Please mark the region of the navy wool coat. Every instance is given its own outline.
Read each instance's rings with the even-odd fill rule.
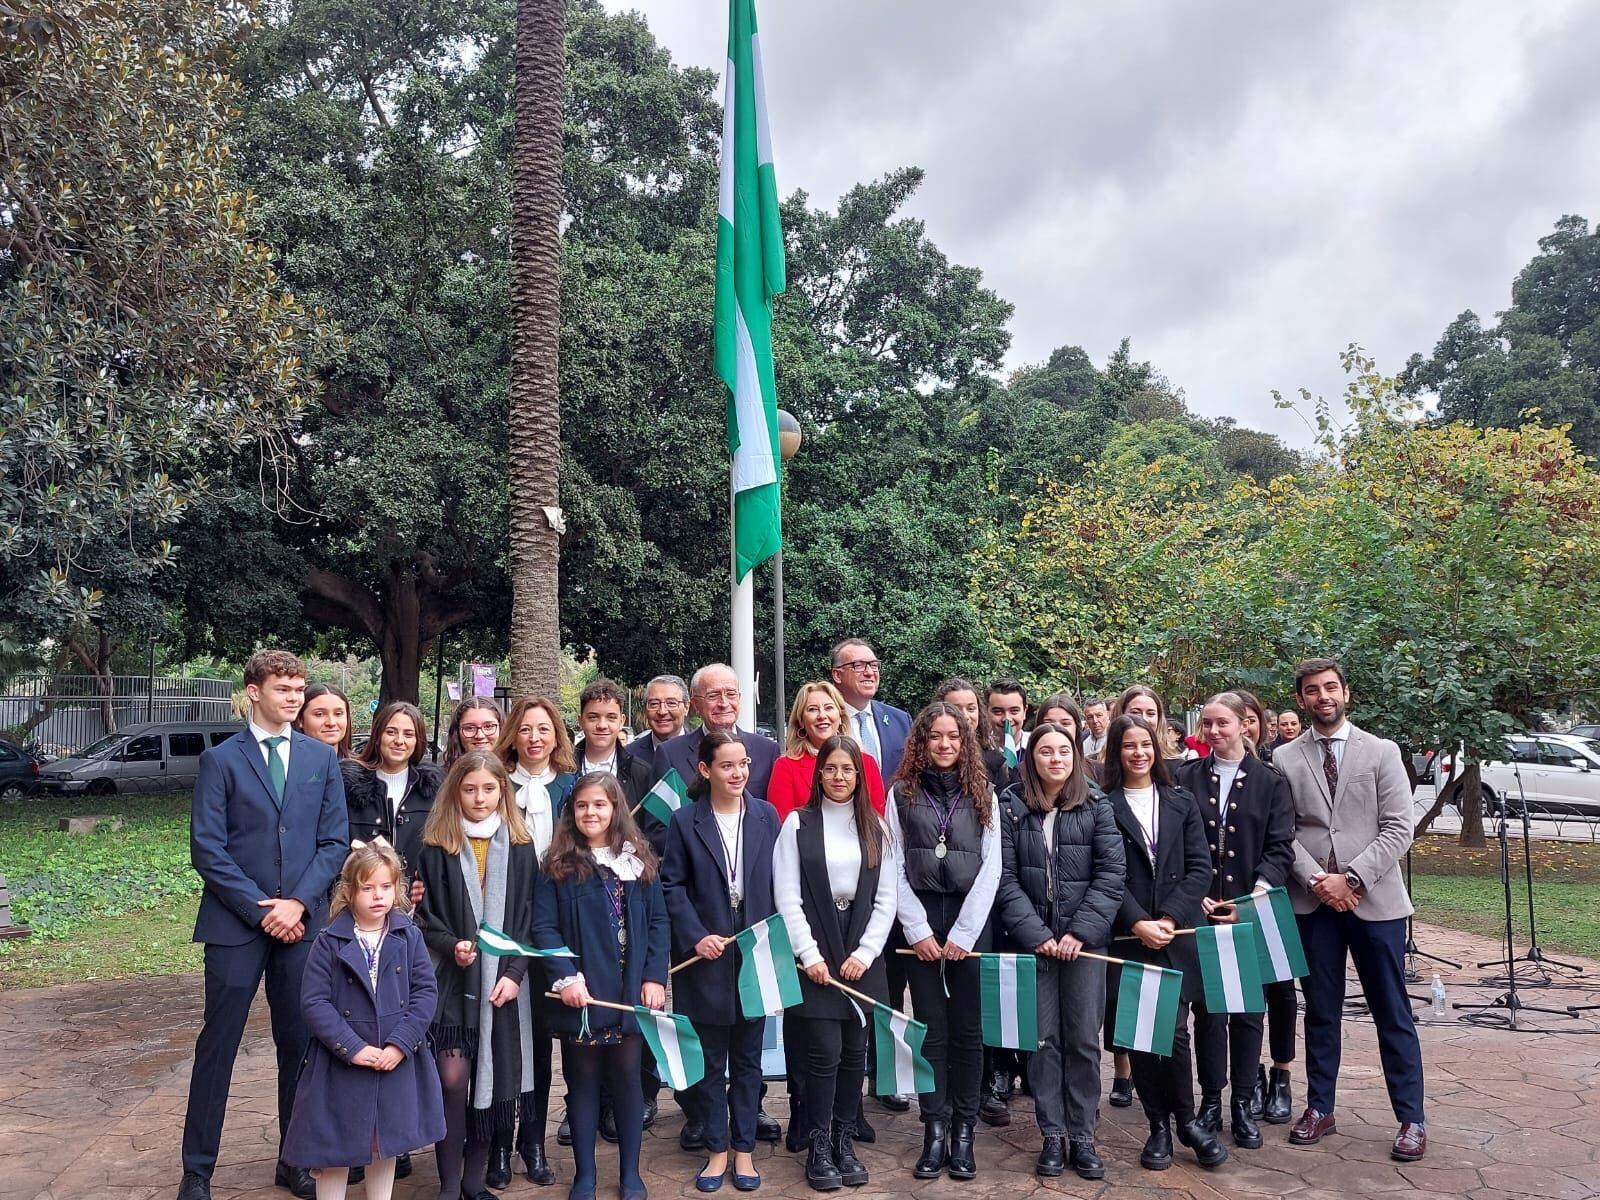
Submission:
[[[567,958],[543,958],[537,961],[544,967],[548,984],[581,972],[592,998],[631,1005],[639,1004],[643,982],[668,983],[669,924],[660,879],[624,883],[628,952],[626,973],[620,968],[611,907],[597,870],[585,878],[553,881],[541,871],[535,884],[532,945],[548,950],[564,945],[577,955],[578,961]],[[584,1011],[547,997],[543,999],[547,1027],[557,1035],[578,1035]],[[637,1019],[631,1014],[591,1005],[587,1011],[590,1030],[620,1026],[625,1033],[638,1033]]]
[[[694,957],[696,944],[707,935],[729,936],[774,915],[772,863],[779,825],[775,808],[764,800],[748,797],[741,832],[744,869],[742,913],[736,922],[730,903],[724,845],[708,798],[676,811],[667,831],[661,878],[671,928],[673,961]],[[744,1019],[737,993],[738,948],[729,945],[719,959],[701,962],[675,975],[673,982],[673,1010],[689,1017],[696,1024],[731,1025]]]
[[[394,911],[380,948],[377,988],[371,986],[365,953],[355,936],[353,917],[347,909],[336,916],[312,946],[305,969],[302,993],[303,1015],[312,1036],[299,1076],[293,1112],[282,1149],[284,1162],[305,1168],[358,1166],[421,1148],[446,1136],[440,1082],[426,1035],[436,1002],[435,977],[421,933],[404,914]],[[406,1055],[393,1072],[349,1065],[351,1059],[366,1046],[381,1048],[392,1043]]]

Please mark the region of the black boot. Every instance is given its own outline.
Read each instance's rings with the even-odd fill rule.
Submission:
[[[352,1185],[364,1182],[365,1176],[365,1166],[356,1166],[348,1169],[348,1175],[347,1184]]]
[[[618,1140],[614,1108],[609,1104],[603,1104],[600,1109],[598,1121],[598,1132],[601,1138],[610,1143],[615,1144]]]
[[[1151,1132],[1140,1154],[1140,1165],[1149,1170],[1166,1170],[1171,1166],[1173,1151],[1169,1120],[1163,1117],[1160,1121],[1152,1120],[1150,1124]]]
[[[558,1145],[569,1148],[572,1144],[572,1136],[570,1126],[570,1120],[565,1114],[558,1128],[557,1137]]]
[[[863,1144],[875,1144],[877,1140],[875,1128],[868,1122],[864,1110],[858,1107],[856,1119],[853,1125],[854,1133],[854,1140]]]
[[[1130,1107],[1133,1102],[1133,1085],[1131,1077],[1114,1077],[1112,1086],[1109,1095],[1109,1104],[1114,1107]]]
[[[1260,1130],[1251,1117],[1248,1100],[1233,1099],[1230,1103],[1231,1131],[1235,1145],[1243,1148],[1256,1149],[1262,1146],[1263,1140]]]
[[[831,1149],[834,1164],[845,1186],[859,1186],[868,1182],[868,1173],[866,1168],[854,1154],[852,1142],[853,1128],[835,1121],[832,1128]]]
[[[843,1179],[833,1159],[828,1131],[816,1129],[811,1132],[809,1141],[810,1149],[805,1171],[806,1181],[816,1191],[831,1191],[840,1189],[843,1185]]]
[[[512,1133],[510,1129],[495,1132],[492,1137],[489,1159],[484,1178],[485,1186],[501,1191],[508,1187],[513,1177],[511,1158],[512,1150]]]
[[[548,1161],[543,1140],[519,1136],[517,1151],[522,1160],[525,1173],[530,1182],[540,1186],[545,1186],[554,1182],[555,1176],[553,1169]],[[525,1124],[519,1131],[519,1135],[528,1128]]]
[[[1080,1177],[1087,1180],[1099,1180],[1105,1176],[1105,1164],[1096,1152],[1092,1139],[1075,1140],[1070,1143],[1070,1164]]]
[[[275,1167],[274,1178],[275,1186],[288,1189],[298,1200],[315,1200],[316,1190],[315,1182],[307,1169],[290,1166],[279,1159]]]
[[[951,1128],[948,1161],[949,1176],[954,1179],[968,1180],[974,1178],[977,1172],[974,1149],[974,1125],[970,1120],[956,1119]]]
[[[1228,1151],[1214,1132],[1198,1118],[1184,1119],[1181,1115],[1178,1119],[1177,1136],[1180,1143],[1192,1150],[1203,1167],[1212,1168],[1227,1160]]]
[[[806,1127],[807,1118],[801,1114],[792,1112],[785,1135],[784,1144],[787,1151],[791,1153],[800,1153],[807,1149],[809,1142],[809,1133]],[[703,1146],[704,1131],[702,1125],[700,1137]]]
[[[411,1155],[408,1153],[396,1156],[395,1179],[401,1179],[408,1178],[412,1173],[413,1168]]]
[[[1248,1099],[1250,1116],[1257,1121],[1263,1118],[1267,1088],[1267,1075],[1265,1066],[1258,1066],[1258,1077]]]
[[[939,1177],[945,1169],[948,1159],[948,1126],[944,1120],[934,1119],[924,1123],[924,1143],[922,1153],[913,1170],[914,1177],[920,1179],[931,1179]]]
[[[1220,1133],[1222,1126],[1221,1100],[1220,1093],[1203,1092],[1200,1107],[1195,1119],[1215,1134]]]
[[[1289,1070],[1274,1067],[1270,1071],[1262,1119],[1271,1124],[1282,1124],[1291,1122],[1293,1105]]]
[[[982,1092],[978,1115],[988,1125],[995,1127],[1005,1127],[1011,1125],[1011,1114],[1002,1088],[1007,1082],[1002,1072],[996,1071],[991,1074]]]
[[[1036,1175],[1048,1178],[1058,1177],[1063,1173],[1066,1163],[1065,1139],[1059,1135],[1044,1135],[1042,1147],[1036,1163]]]

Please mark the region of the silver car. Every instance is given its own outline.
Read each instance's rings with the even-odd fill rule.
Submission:
[[[41,770],[40,787],[54,794],[107,795],[117,793],[179,791],[191,789],[196,781],[200,754],[233,736],[243,727],[241,722],[186,722],[135,725],[106,737],[76,755],[49,763]]]

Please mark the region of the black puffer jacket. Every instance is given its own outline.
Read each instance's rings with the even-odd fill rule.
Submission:
[[[1055,821],[1053,861],[1048,862],[1042,815],[1031,810],[1024,801],[1019,783],[1001,795],[1002,867],[997,899],[1001,920],[1012,939],[1028,950],[1068,932],[1089,948],[1105,947],[1110,940],[1112,924],[1123,898],[1125,861],[1123,848],[1110,806],[1098,790],[1092,790],[1087,801],[1071,809],[1059,810]]]

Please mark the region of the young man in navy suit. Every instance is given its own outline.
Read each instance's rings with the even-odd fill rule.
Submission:
[[[294,655],[266,649],[251,656],[243,672],[251,716],[245,730],[201,755],[191,814],[191,859],[204,884],[193,940],[204,943],[205,1016],[197,1041],[182,1145],[183,1177],[177,1200],[209,1200],[234,1063],[253,999],[265,977],[277,1061],[280,1140],[293,1107],[296,1077],[309,1037],[301,1015],[301,981],[311,942],[327,920],[329,890],[348,852],[348,826],[342,779],[334,748],[290,729],[304,701],[307,670]],[[278,1161],[274,1182],[306,1200],[316,1197],[310,1173]]]
[[[911,716],[903,710],[876,699],[882,678],[881,665],[870,644],[863,639],[849,638],[835,645],[830,652],[831,678],[846,702],[848,731],[877,762],[886,788],[898,768],[911,727]]]

